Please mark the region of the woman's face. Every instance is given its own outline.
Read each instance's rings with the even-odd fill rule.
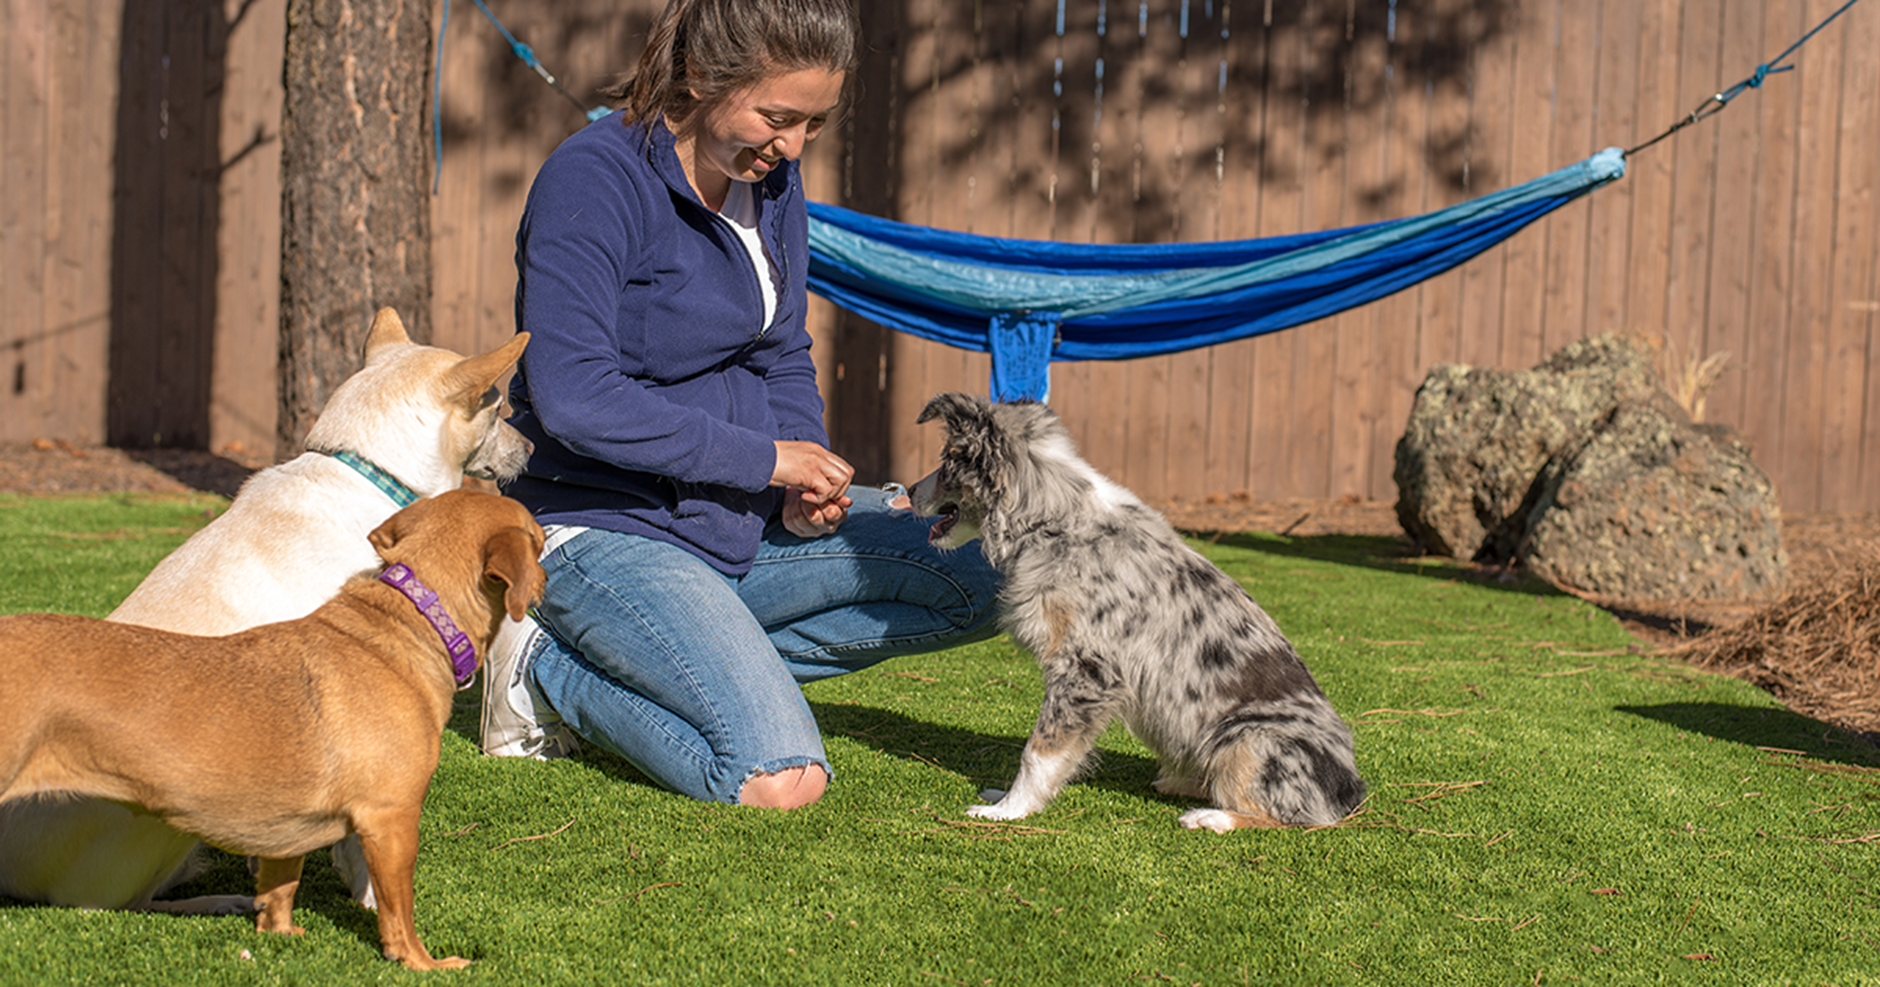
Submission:
[[[784,160],[797,160],[838,106],[844,74],[817,67],[779,73],[744,89],[736,90],[714,105],[700,109],[677,139],[681,161],[696,191],[711,206],[721,204],[732,180],[749,182],[761,179]]]

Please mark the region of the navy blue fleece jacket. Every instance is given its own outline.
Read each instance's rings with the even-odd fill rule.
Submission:
[[[724,573],[748,571],[764,525],[781,501],[769,484],[779,439],[828,444],[806,327],[807,211],[796,165],[787,162],[756,185],[761,238],[782,279],[774,322],[761,327],[763,304],[751,256],[727,224],[700,201],[682,173],[671,133],[661,122],[648,131],[611,116],[590,124],[561,144],[544,163],[531,188],[517,235],[517,327],[533,334],[511,385],[512,423],[536,445],[526,471],[504,490],[527,505],[542,523],[574,524],[646,535],[686,548]]]

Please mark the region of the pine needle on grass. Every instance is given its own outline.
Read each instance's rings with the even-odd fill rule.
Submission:
[[[1118,727],[1099,740],[1103,763],[1063,792],[1041,826],[964,819],[964,772],[1018,744],[1013,734],[1037,713],[1037,667],[1003,638],[890,667],[938,682],[857,674],[804,686],[841,779],[818,805],[786,814],[692,802],[644,783],[620,760],[595,749],[554,765],[484,757],[476,751],[474,710],[454,716],[427,805],[418,879],[421,931],[434,946],[477,958],[479,983],[539,987],[599,983],[837,983],[857,987],[923,982],[1118,983],[1177,974],[1181,983],[1360,983],[1380,970],[1459,987],[1506,983],[1544,968],[1547,982],[1629,982],[1642,973],[1696,981],[1679,955],[1708,955],[1719,982],[1857,983],[1871,975],[1873,946],[1846,933],[1872,918],[1869,855],[1880,842],[1880,812],[1866,796],[1880,760],[1870,747],[1789,713],[1746,683],[1645,654],[1601,656],[1598,674],[1539,677],[1581,667],[1527,645],[1596,653],[1631,642],[1617,623],[1588,604],[1478,583],[1458,583],[1344,554],[1320,559],[1303,539],[1228,541],[1202,550],[1253,585],[1266,609],[1298,642],[1338,710],[1360,730],[1358,757],[1373,797],[1339,827],[1209,834],[1180,830],[1146,747]],[[0,905],[0,983],[338,983],[397,978],[344,884],[318,854],[302,888],[306,937],[257,937],[248,922]],[[45,538],[42,532],[188,524],[169,506],[110,502],[25,512],[0,506],[0,592],[10,608],[105,612],[154,564],[164,538],[81,541]],[[230,856],[185,889],[191,894],[250,892],[253,878]],[[476,821],[538,835],[492,846]],[[1413,629],[1427,644],[1408,653],[1358,641],[1404,639]],[[1683,916],[1689,943],[1662,944]],[[601,908],[570,888],[616,896]],[[539,839],[542,852],[495,850]],[[1499,621],[1507,629],[1492,640],[1476,629]]]
[[[516,844],[547,839],[558,835],[566,831],[575,824],[576,819],[571,819],[566,823],[552,831],[535,835],[514,838],[489,848],[491,852],[503,849]]]
[[[1009,841],[1016,836],[1063,835],[1067,830],[1041,828],[1014,823],[968,819],[953,819],[934,812],[933,817],[941,826],[921,829],[897,829],[897,835],[952,833],[974,839],[985,839]],[[868,821],[894,824],[889,820],[876,818]]]
[[[1801,713],[1836,708],[1847,725],[1864,730],[1880,730],[1880,552],[1868,549],[1836,560],[1828,572],[1793,588],[1777,601],[1736,624],[1717,629],[1666,652],[1698,665],[1737,676],[1768,690]]]

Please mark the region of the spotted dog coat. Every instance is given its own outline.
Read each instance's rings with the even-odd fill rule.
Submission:
[[[1015,820],[1042,809],[1083,765],[1103,728],[1117,715],[1159,757],[1161,793],[1207,799],[1212,805],[1184,813],[1181,825],[1221,832],[1241,826],[1326,825],[1339,821],[1363,801],[1366,789],[1354,763],[1353,738],[1283,633],[1237,582],[1185,545],[1163,517],[1082,460],[1057,416],[1040,403],[997,404],[964,394],[941,394],[928,403],[918,421],[942,420],[947,438],[939,467],[910,491],[914,510],[938,517],[929,540],[944,548],[979,539],[986,558],[1004,574],[1005,629],[1036,656],[1045,678],[1045,698],[1013,786],[996,804],[972,806],[968,814],[984,819]]]

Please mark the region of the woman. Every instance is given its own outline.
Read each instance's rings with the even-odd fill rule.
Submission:
[[[859,30],[847,0],[669,0],[632,79],[612,93],[626,108],[570,137],[544,164],[532,188],[518,234],[517,321],[533,337],[511,388],[515,425],[536,444],[528,470],[505,490],[531,507],[549,532],[547,593],[534,622],[498,639],[486,679],[483,749],[493,753],[550,756],[563,744],[564,728],[626,758],[662,784],[693,797],[784,809],[816,802],[832,777],[816,725],[797,683],[990,636],[997,577],[974,549],[942,555],[926,545],[926,525],[879,490],[849,490],[852,467],[828,449],[806,328],[807,212],[796,160],[837,110],[858,56]]]

